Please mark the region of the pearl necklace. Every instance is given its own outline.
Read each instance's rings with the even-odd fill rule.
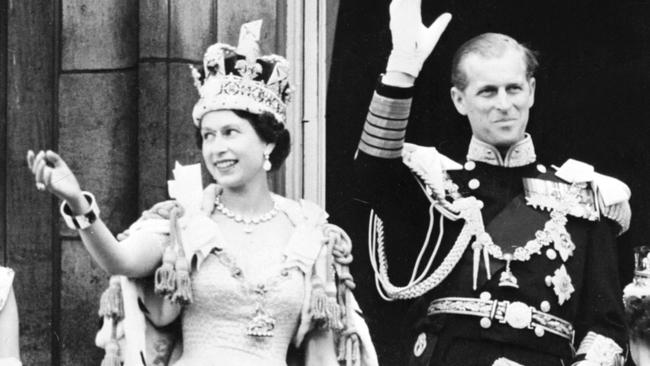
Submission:
[[[220,195],[215,198],[215,208],[221,213],[228,218],[240,224],[244,224],[244,233],[250,234],[253,230],[253,226],[269,221],[275,217],[279,211],[277,202],[273,199],[273,208],[267,212],[257,217],[249,217],[234,213],[233,211],[224,206],[221,201],[221,197]]]

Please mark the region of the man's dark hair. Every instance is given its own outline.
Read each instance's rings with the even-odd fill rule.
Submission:
[[[272,171],[277,170],[284,162],[290,151],[290,134],[283,124],[277,121],[273,114],[266,112],[259,114],[255,114],[250,112],[239,110],[231,110],[235,115],[248,121],[261,139],[267,143],[275,143],[275,146],[269,157],[272,167]],[[196,130],[196,137],[197,145],[201,150],[203,140],[201,135],[200,126]]]
[[[503,34],[495,33],[484,33],[464,42],[456,52],[452,60],[452,68],[451,77],[452,85],[462,91],[467,87],[468,81],[464,70],[461,69],[461,64],[466,57],[472,54],[476,54],[488,58],[501,56],[506,50],[511,49],[517,50],[521,52],[526,66],[526,73],[527,79],[533,77],[536,70],[539,65],[536,52],[521,44],[511,37]]]

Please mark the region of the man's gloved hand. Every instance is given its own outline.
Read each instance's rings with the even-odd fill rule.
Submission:
[[[393,0],[390,6],[390,27],[392,38],[393,48],[388,60],[386,71],[389,72],[393,71],[405,73],[416,78],[420,71],[426,59],[431,53],[451,19],[451,13],[444,13],[437,18],[430,27],[425,27],[422,22],[421,9],[421,0]]]

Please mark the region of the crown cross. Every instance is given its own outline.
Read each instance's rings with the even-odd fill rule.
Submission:
[[[207,48],[204,58],[202,71],[192,68],[192,75],[200,97],[193,110],[194,123],[198,126],[201,118],[210,111],[231,109],[248,111],[255,114],[270,113],[280,122],[284,124],[286,117],[286,106],[293,90],[288,82],[289,72],[289,66],[286,59],[277,55],[260,56],[259,42],[261,30],[262,20],[243,24],[240,31],[239,44],[236,48],[219,42]]]
[[[257,78],[261,75],[263,70],[261,65],[257,63],[249,63],[247,60],[241,59],[236,62],[234,69],[238,71],[239,75],[245,78],[253,80]]]

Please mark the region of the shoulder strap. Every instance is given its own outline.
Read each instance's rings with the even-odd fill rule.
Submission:
[[[632,213],[628,202],[631,196],[630,188],[623,182],[615,178],[595,172],[594,167],[586,163],[573,159],[569,159],[559,168],[555,174],[560,178],[570,183],[582,182],[586,182],[590,184],[596,197],[600,212],[604,216],[618,223],[621,228],[620,235],[629,228]]]

